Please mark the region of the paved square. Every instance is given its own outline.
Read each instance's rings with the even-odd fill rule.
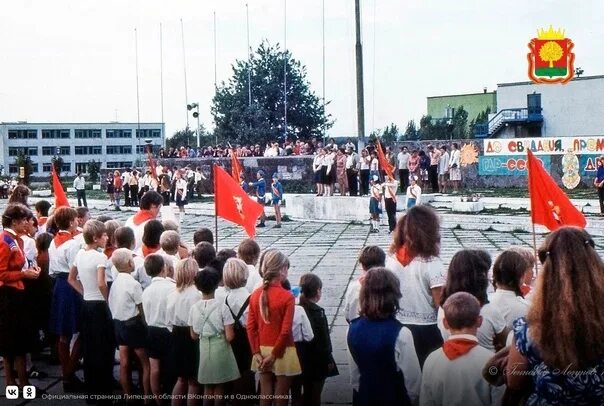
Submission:
[[[306,222],[284,222],[281,229],[272,228],[273,222],[267,221],[267,227],[258,231],[257,240],[262,249],[275,248],[282,250],[289,258],[291,263],[290,278],[291,285],[297,285],[301,275],[307,272],[316,273],[323,281],[323,296],[320,305],[324,307],[330,323],[334,357],[341,375],[327,380],[323,394],[324,404],[351,404],[351,390],[348,381],[348,367],[346,351],[346,338],[347,324],[343,316],[343,297],[349,282],[361,273],[356,261],[358,253],[363,246],[370,244],[377,245],[387,250],[391,240],[384,225],[380,234],[369,234],[369,226],[356,224],[333,224]],[[441,256],[446,265],[458,249],[467,248],[478,248],[487,250],[492,256],[513,245],[532,246],[532,235],[525,233],[509,233],[493,231],[477,231],[455,228],[457,229],[442,229]],[[219,219],[218,226],[219,248],[236,248],[245,235],[242,229]],[[183,241],[191,246],[193,233],[199,226],[214,229],[214,218],[209,216],[199,216],[190,214],[181,226]],[[46,365],[42,362],[36,362],[39,368],[49,373],[49,377],[43,380],[32,380],[32,383],[54,394],[62,393],[59,367]],[[92,210],[93,216],[108,214],[123,222],[132,212],[123,212]],[[604,247],[604,236],[596,236],[595,240],[599,251]],[[74,404],[82,404],[80,399],[61,403]],[[41,404],[43,400],[37,399],[29,404]],[[4,395],[4,387],[0,385],[0,394]]]

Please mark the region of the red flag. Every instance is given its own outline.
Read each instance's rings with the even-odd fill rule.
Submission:
[[[51,164],[52,181],[53,189],[55,197],[55,209],[63,206],[70,207],[68,200],[62,185],[56,172],[54,164]]]
[[[238,158],[234,149],[231,149],[231,166],[232,178],[236,181],[238,185],[241,185],[241,180],[240,175],[242,170],[242,166]]]
[[[214,169],[215,207],[216,215],[242,226],[250,238],[254,237],[256,232],[256,222],[265,209],[262,205],[250,198],[236,181],[230,176],[219,166],[215,164]]]
[[[543,167],[539,160],[538,160],[529,149],[527,162],[529,190],[531,206],[531,216],[533,224],[540,224],[553,231],[560,227],[565,225],[576,226],[583,228],[586,226],[586,220],[582,213],[576,208]]]
[[[389,177],[394,178],[394,168],[387,160],[382,149],[380,141],[376,141],[376,150],[380,167]]]

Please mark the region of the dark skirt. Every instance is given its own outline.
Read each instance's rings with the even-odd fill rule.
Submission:
[[[199,360],[199,344],[191,338],[190,329],[188,326],[173,326],[172,334],[173,348],[173,358],[175,373],[178,377],[192,378],[196,379],[197,377]]]
[[[114,320],[114,328],[117,345],[122,346],[126,346],[135,349],[144,348],[146,347],[147,331],[141,315],[139,315],[124,321]]]
[[[404,324],[412,333],[415,349],[421,369],[428,355],[443,345],[443,339],[441,333],[436,324],[424,325]]]
[[[378,214],[378,215],[382,213],[382,211],[379,206],[379,202],[375,198],[371,197],[370,200],[369,210],[370,214]]]
[[[158,359],[164,359],[172,353],[171,346],[172,348],[172,336],[169,329],[152,326],[147,326],[147,350],[149,358]]]
[[[316,170],[318,171],[314,172],[314,182],[317,183],[322,183],[321,172],[321,170]]]
[[[28,340],[24,340],[24,333],[27,334],[23,329],[24,317],[24,291],[12,287],[2,286],[0,289],[0,356],[7,357],[24,356],[29,350]]]
[[[113,366],[115,350],[115,343],[113,329],[113,324],[110,311],[107,302],[103,300],[97,300],[93,301],[83,301],[81,311],[81,332],[80,336],[82,344],[83,366],[87,393],[92,394],[104,394],[111,393],[113,380]]]
[[[50,331],[58,336],[70,336],[80,331],[80,314],[82,303],[82,299],[78,293],[70,286],[67,280],[67,273],[62,273],[56,276],[51,307],[50,320]]]
[[[186,192],[182,195],[181,195],[177,193],[175,198],[176,204],[179,207],[185,207],[183,206],[187,205]]]
[[[321,166],[320,173],[320,183],[324,184],[328,184],[330,183],[328,179],[327,166]]]

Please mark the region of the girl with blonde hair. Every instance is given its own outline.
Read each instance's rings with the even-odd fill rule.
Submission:
[[[253,356],[251,369],[260,373],[261,406],[271,405],[274,398],[276,405],[288,405],[287,397],[293,377],[301,374],[301,369],[294,343],[292,328],[295,304],[293,295],[280,285],[288,277],[289,261],[284,254],[274,248],[264,252],[260,259],[259,267],[263,280],[262,288],[257,289],[251,294],[247,326],[247,332]]]
[[[201,296],[194,284],[194,280],[199,270],[197,262],[192,257],[178,261],[176,268],[176,290],[168,296],[167,303],[168,320],[172,327],[174,371],[178,379],[173,389],[173,396],[172,405],[179,405],[184,403],[181,398],[188,394],[193,395],[201,393],[201,389],[197,379],[199,356],[199,347],[196,341],[192,339],[188,323],[190,311],[194,304],[200,300]]]

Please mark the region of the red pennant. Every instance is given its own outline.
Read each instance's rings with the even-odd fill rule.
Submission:
[[[533,224],[540,224],[553,231],[564,225],[577,226],[583,228],[586,226],[586,221],[583,215],[572,203],[567,196],[558,186],[530,150],[527,150],[528,154],[528,178],[531,207],[531,216]]]
[[[216,215],[242,226],[250,238],[255,237],[256,227],[256,222],[265,209],[262,205],[250,198],[236,181],[230,176],[219,166],[214,164],[214,179]]]
[[[66,207],[70,207],[68,200],[62,185],[56,172],[54,164],[51,164],[51,172],[53,189],[55,197],[55,210],[59,207],[65,206]]]
[[[241,185],[241,180],[240,175],[242,171],[242,166],[236,154],[236,153],[235,149],[231,149],[231,170],[233,179],[240,185]]]
[[[394,178],[394,168],[387,160],[385,156],[381,146],[381,142],[377,141],[376,142],[376,150],[378,157],[379,164],[381,169],[385,171],[385,172],[389,177]]]

